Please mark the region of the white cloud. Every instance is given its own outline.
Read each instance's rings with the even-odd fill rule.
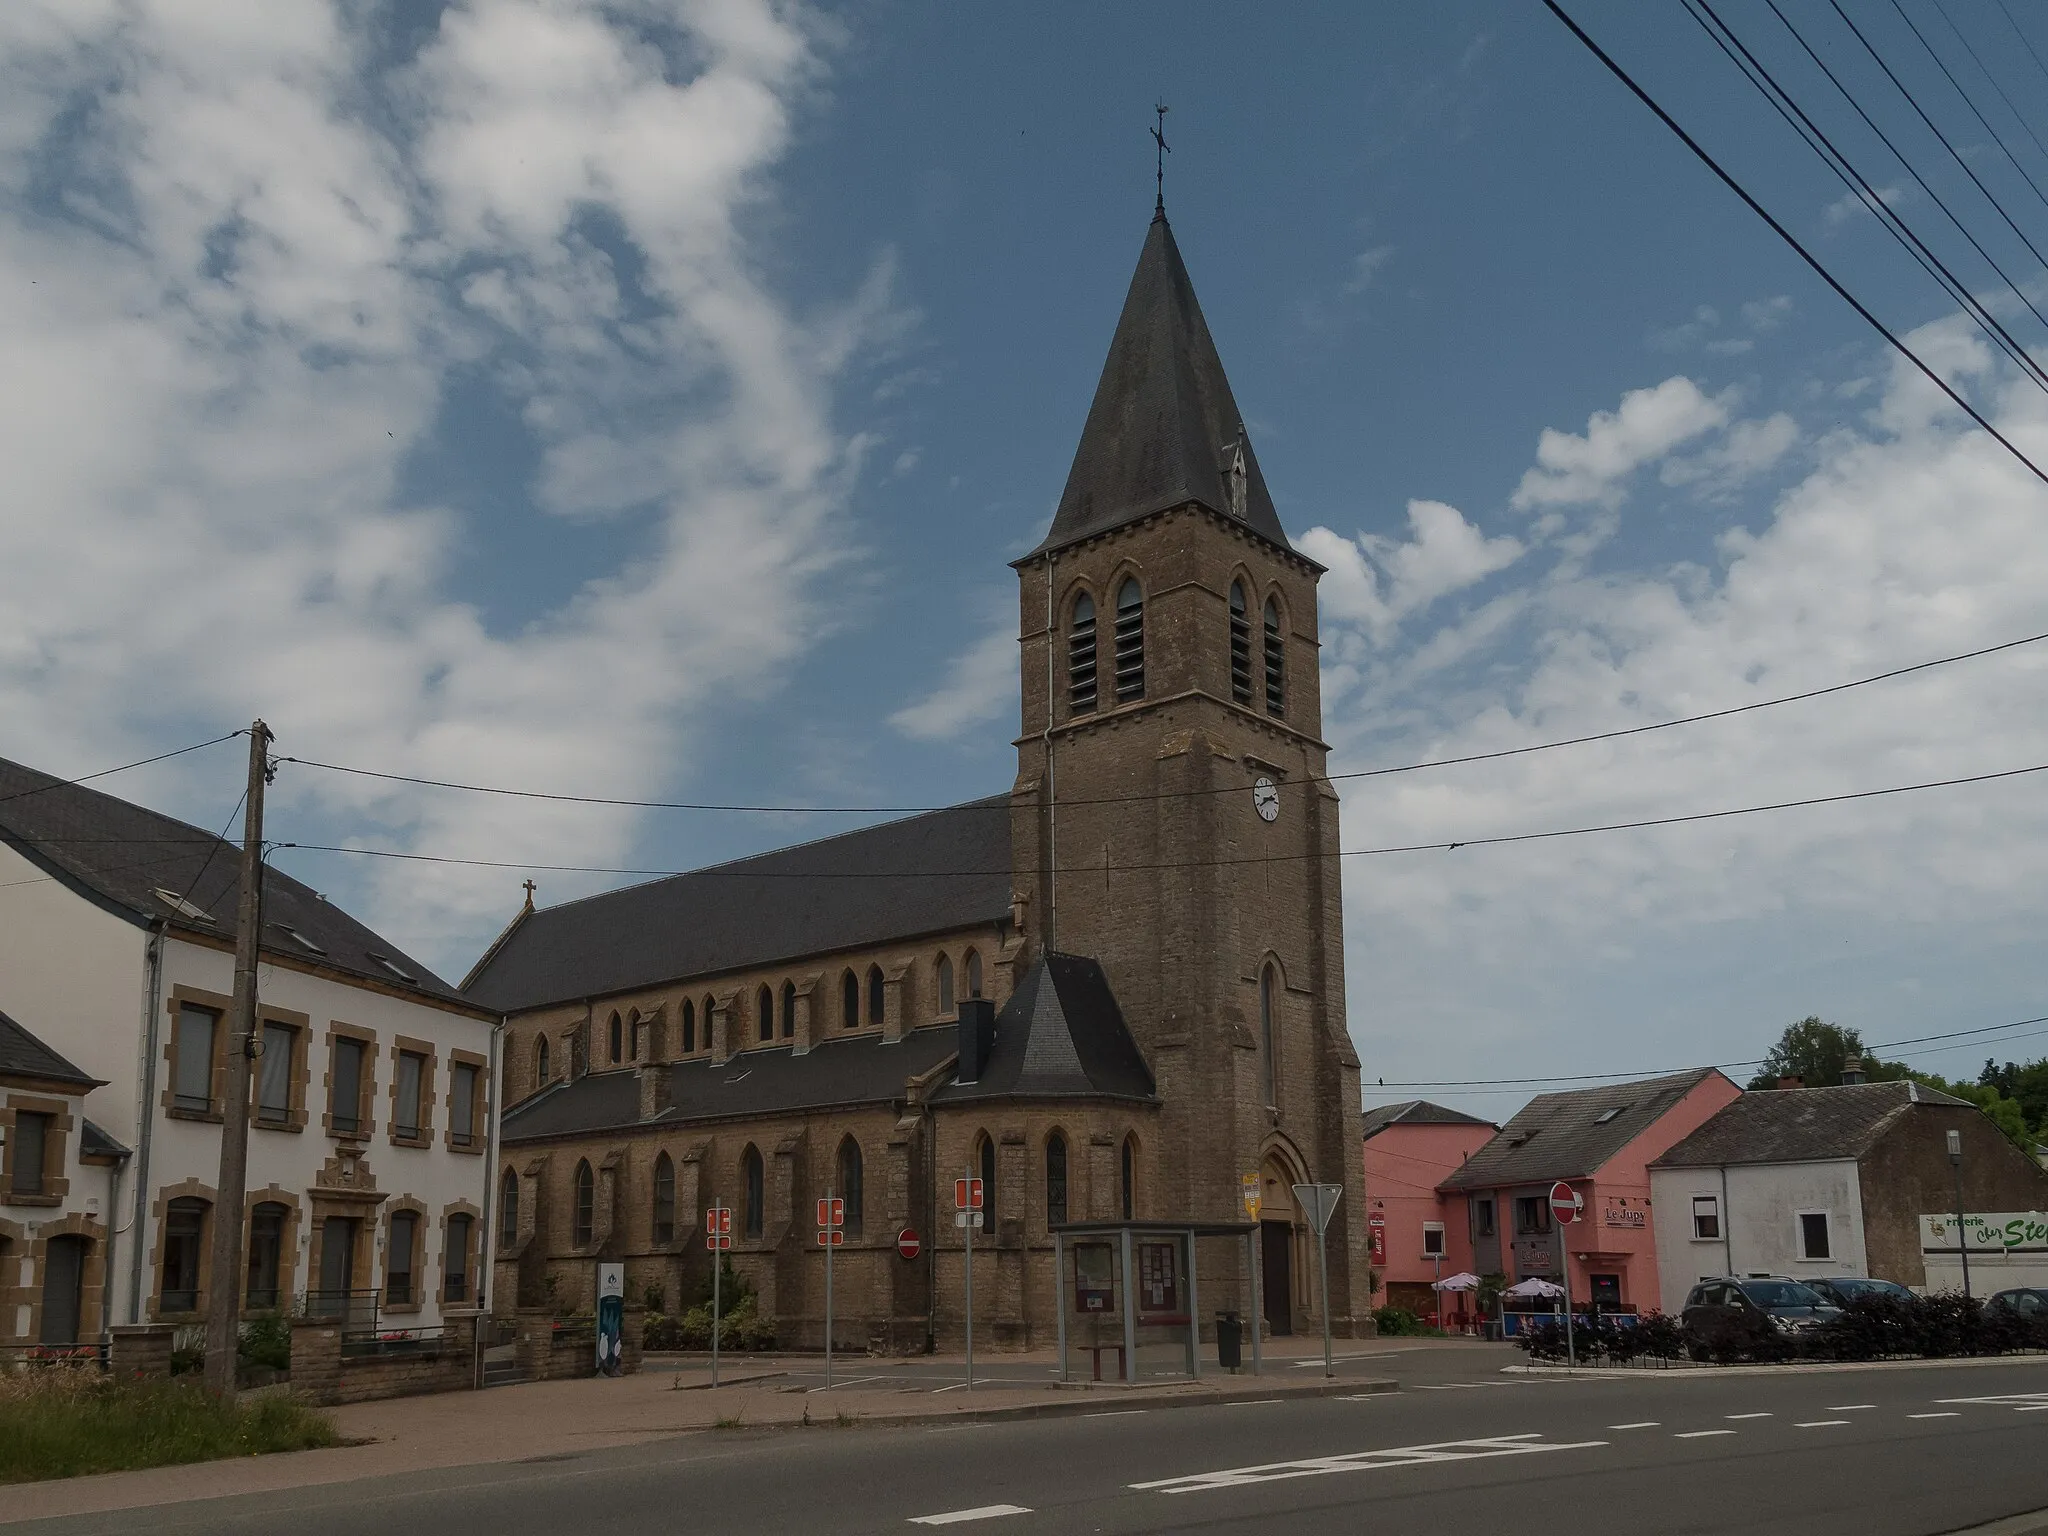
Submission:
[[[1869,199],[1861,190],[1853,190],[1824,207],[1823,216],[1828,226],[1837,227],[1860,214],[1875,214]],[[1913,194],[1902,183],[1876,188],[1876,200],[1886,207],[1895,208],[1909,201]]]
[[[1354,296],[1363,293],[1373,282],[1380,271],[1395,254],[1395,246],[1382,244],[1360,253],[1354,259],[1351,274],[1342,286],[1343,294]]]
[[[1525,473],[1511,501],[1517,509],[1579,504],[1614,506],[1622,499],[1627,479],[1639,468],[1658,459],[1684,443],[1725,425],[1729,419],[1728,397],[1708,398],[1691,380],[1681,375],[1667,379],[1655,387],[1626,392],[1615,412],[1594,412],[1582,437],[1547,428],[1539,438],[1536,465]]]
[[[831,379],[887,301],[875,283],[836,313],[800,320],[761,280],[742,231],[809,88],[811,55],[796,12],[746,0],[666,12],[556,0],[476,0],[448,7],[415,62],[379,67],[356,7],[311,0],[0,8],[0,353],[0,444],[12,485],[0,515],[0,735],[44,766],[97,765],[133,748],[267,715],[285,750],[419,773],[648,794],[698,749],[702,708],[737,687],[762,687],[809,643],[813,579],[845,554],[837,520],[863,444],[833,426]],[[463,549],[499,535],[403,497],[404,455],[431,437],[445,392],[465,369],[488,376],[520,412],[542,455],[534,496],[555,512],[640,519],[646,553],[499,627],[458,597]],[[279,824],[334,815],[387,842],[534,860],[602,863],[623,851],[632,823],[617,813],[417,797],[287,770],[274,799]],[[428,867],[369,879],[370,915],[448,965],[509,906],[505,880]],[[62,185],[63,205],[25,212],[33,185]],[[747,591],[742,605],[706,601],[712,589]]]
[[[891,725],[913,739],[931,741],[955,739],[975,727],[1014,713],[1017,707],[1017,636],[1008,619],[953,662],[944,683],[926,696],[894,712],[889,718]]]
[[[1509,566],[1523,554],[1524,546],[1512,536],[1486,537],[1455,508],[1438,501],[1418,500],[1408,503],[1408,516],[1413,537],[1407,542],[1367,533],[1348,539],[1320,525],[1305,532],[1298,542],[1304,553],[1329,568],[1320,588],[1321,607],[1329,616],[1362,624],[1382,638],[1405,616],[1422,610],[1442,596],[1464,589]],[[1383,595],[1379,575],[1384,572],[1387,585]]]
[[[1736,421],[1719,441],[1690,456],[1667,458],[1658,471],[1661,482],[1671,486],[1696,486],[1704,493],[1722,497],[1777,464],[1799,438],[1799,428],[1791,416],[1779,412],[1768,418]]]

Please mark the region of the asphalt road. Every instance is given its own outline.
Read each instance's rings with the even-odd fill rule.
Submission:
[[[1290,1400],[983,1425],[708,1432],[643,1446],[553,1459],[21,1525],[17,1533],[120,1531],[266,1533],[287,1524],[296,1536],[358,1536],[367,1529],[433,1530],[447,1536],[598,1536],[614,1532],[901,1532],[938,1528],[995,1533],[1278,1532],[1407,1529],[1443,1536],[1489,1536],[1538,1523],[1584,1536],[1733,1532],[1820,1536],[1927,1536],[2048,1507],[2048,1361],[1984,1366],[1795,1375],[1537,1380],[1471,1371],[1372,1397]]]

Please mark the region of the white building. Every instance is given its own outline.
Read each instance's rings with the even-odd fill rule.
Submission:
[[[90,1116],[104,1171],[73,1170],[62,1198],[16,1190],[0,1173],[0,1345],[40,1342],[71,1305],[39,1305],[51,1268],[47,1237],[61,1219],[70,1243],[55,1275],[68,1288],[71,1262],[80,1268],[76,1337],[91,1340],[112,1323],[204,1318],[233,981],[239,854],[210,832],[0,759],[0,1011],[82,1078],[77,1147]],[[388,942],[297,881],[266,872],[258,991],[265,1049],[253,1065],[242,1286],[246,1310],[317,1308],[365,1316],[373,1302],[392,1327],[433,1327],[443,1306],[473,1308],[483,1301],[496,1078],[494,1020]],[[0,1080],[0,1100],[29,1096]]]
[[[1747,1091],[1650,1165],[1652,1209],[1664,1311],[1675,1314],[1698,1278],[1769,1273],[1799,1278],[1862,1274],[1926,1290],[1946,1289],[1960,1281],[1960,1258],[1928,1245],[1926,1217],[1952,1216],[1961,1202],[1971,1213],[2026,1211],[2048,1205],[2048,1173],[2018,1149],[1974,1105],[1907,1081]],[[1960,1168],[1948,1156],[1948,1134],[1952,1129],[1962,1138]],[[1989,1265],[1972,1277],[1979,1296],[1991,1290]]]

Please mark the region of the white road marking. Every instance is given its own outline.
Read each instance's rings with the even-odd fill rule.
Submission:
[[[1676,1434],[1674,1438],[1688,1439],[1736,1435],[1737,1431],[1725,1429],[1712,1429],[1700,1431],[1684,1432]]]
[[[1639,1421],[1606,1426],[1611,1431],[1633,1430],[1660,1427],[1660,1421]]]
[[[1833,1413],[1875,1409],[1878,1405],[1870,1403],[1860,1403],[1847,1405],[1829,1405],[1825,1411]]]
[[[908,1523],[939,1526],[1033,1512],[1029,1508],[1012,1504],[993,1505],[911,1518]]]
[[[1082,1415],[1083,1418],[1098,1418],[1105,1417],[1142,1415],[1149,1410],[1133,1409],[1131,1410],[1111,1410],[1094,1412]]]
[[[1223,1406],[1256,1406],[1277,1404],[1283,1401],[1282,1399],[1263,1399],[1259,1400],[1239,1400],[1223,1404]]]
[[[844,1380],[837,1380],[829,1385],[821,1385],[806,1390],[811,1393],[834,1390],[853,1385],[886,1379],[884,1375],[873,1375],[865,1377],[860,1377]]]
[[[1843,1426],[1853,1422],[1845,1419],[1831,1419],[1827,1420],[1796,1422],[1793,1427],[1804,1428]]]
[[[1458,1382],[1439,1384],[1425,1384],[1417,1386],[1416,1390],[1456,1390],[1523,1386],[1531,1383],[1519,1381],[1483,1381],[1479,1382]]]
[[[2048,1392],[2034,1392],[1974,1397],[1965,1397],[1936,1400],[1939,1405],[1983,1405],[2016,1406],[2027,1404],[2039,1404],[2048,1408]]]
[[[1350,1402],[1372,1402],[1383,1398],[1392,1399],[1397,1394],[1382,1392],[1378,1393],[1341,1395],[1335,1400]]]
[[[1935,1412],[1909,1414],[1907,1418],[1917,1420],[1938,1419],[1954,1417],[1961,1417],[1959,1413],[1951,1411]]]
[[[1749,1412],[1751,1413],[1733,1414],[1723,1416],[1731,1421],[1740,1420],[1748,1420],[1768,1418],[1775,1416],[1770,1412]]]
[[[1288,1479],[1337,1473],[1561,1451],[1604,1446],[1606,1441],[1558,1443],[1542,1442],[1538,1433],[1523,1434],[1427,1444],[1272,1463],[1131,1484],[1133,1490],[1175,1494],[1254,1485]]]
[[[933,1389],[934,1394],[960,1389],[965,1387],[969,1384],[964,1381]]]
[[[2017,1407],[2015,1411],[2023,1412],[2048,1411],[2048,1403],[2023,1405]]]

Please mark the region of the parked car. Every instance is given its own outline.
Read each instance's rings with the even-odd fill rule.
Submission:
[[[2032,1318],[2048,1314],[2048,1288],[2030,1287],[2017,1287],[1995,1293],[1986,1302],[1987,1309],[1998,1308],[2008,1309],[2024,1317]]]
[[[1807,1285],[1787,1277],[1732,1277],[1703,1279],[1690,1293],[1680,1316],[1689,1353],[1694,1360],[1753,1352],[1759,1343],[1777,1337],[1789,1340],[1839,1316],[1842,1311]]]
[[[1895,1282],[1865,1277],[1838,1276],[1805,1280],[1804,1284],[1821,1296],[1823,1300],[1839,1308],[1845,1307],[1855,1298],[1867,1296],[1883,1296],[1909,1301],[1914,1293],[1907,1287]]]

